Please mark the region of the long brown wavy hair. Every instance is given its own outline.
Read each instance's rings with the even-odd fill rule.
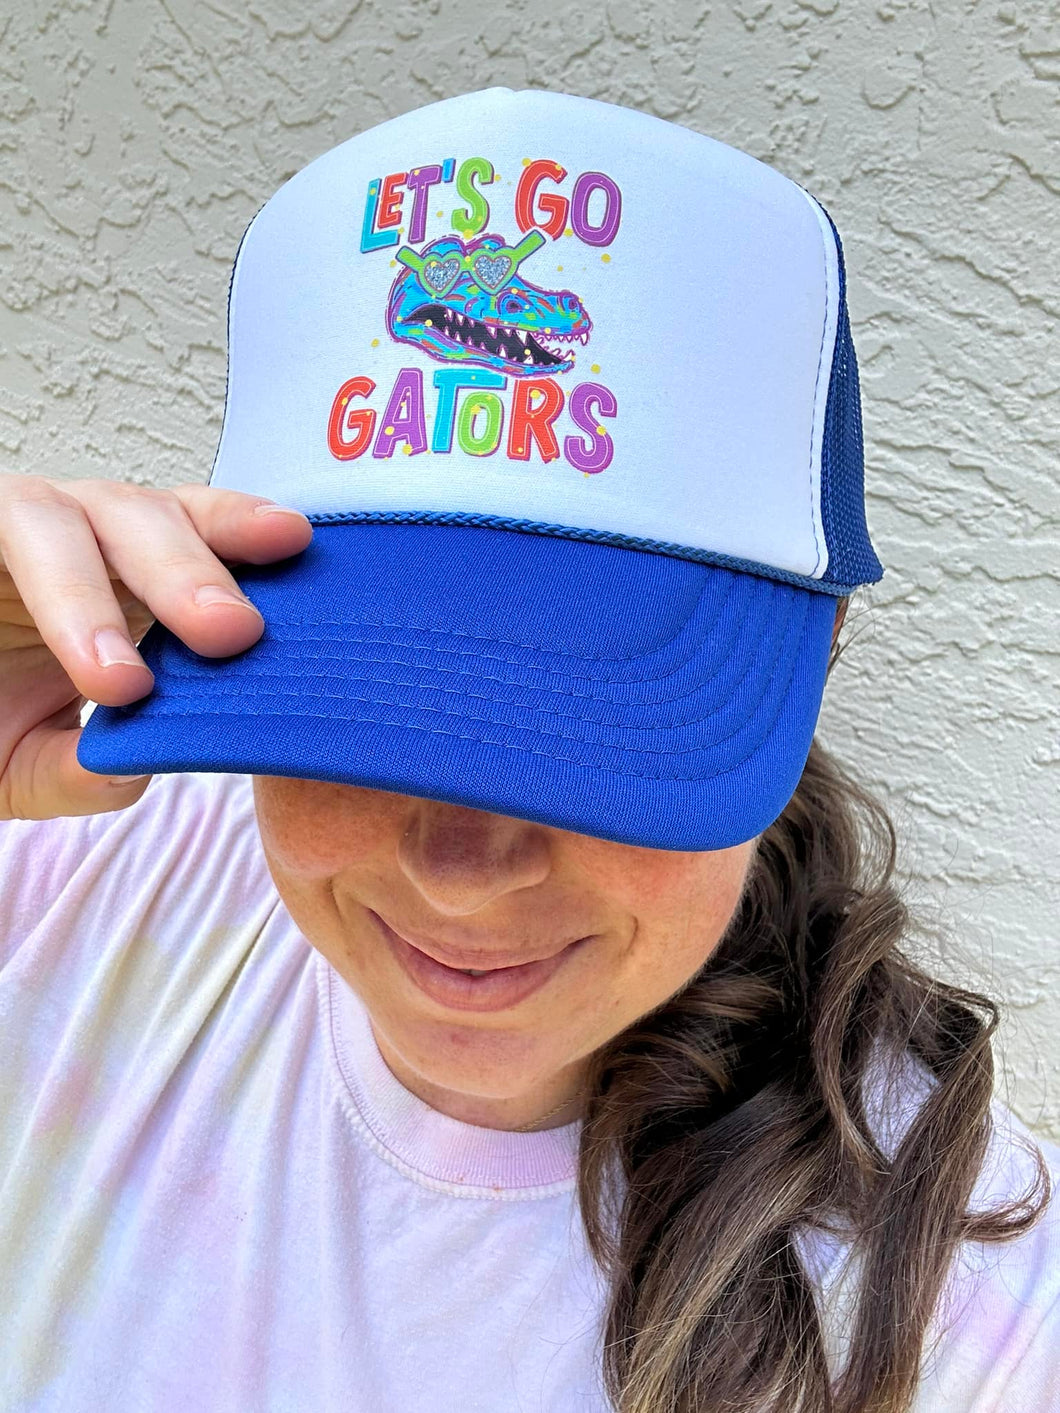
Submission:
[[[993,1036],[1000,1013],[988,996],[937,981],[902,952],[915,927],[896,885],[896,834],[885,808],[850,778],[815,740],[794,799],[761,838],[742,900],[719,948],[685,988],[611,1041],[592,1057],[579,1157],[578,1198],[590,1250],[608,1278],[603,1377],[616,1413],[906,1413],[917,1390],[926,1333],[960,1241],[1006,1241],[1030,1229],[1050,1200],[1050,1177],[1040,1151],[1032,1188],[1003,1207],[980,1213],[966,1210],[992,1134]],[[797,1232],[841,1231],[864,1264],[844,1368],[832,1369],[813,1285],[796,1249]],[[929,1093],[889,1158],[867,1121],[863,1085],[881,1045],[893,1056],[911,1057],[930,1072]]]

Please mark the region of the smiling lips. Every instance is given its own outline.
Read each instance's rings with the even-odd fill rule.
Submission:
[[[464,966],[444,962],[398,934],[375,913],[371,914],[395,958],[418,988],[437,1003],[452,1009],[486,1011],[505,1009],[518,1004],[543,987],[560,968],[576,955],[591,938],[581,938],[548,957],[498,966],[478,971],[465,965],[470,958],[453,958],[453,963],[464,962]]]
[[[372,914],[396,936],[440,964],[450,969],[492,971],[515,968],[550,959],[563,950],[566,945],[541,957],[529,957],[525,953],[517,954],[491,951],[487,959],[482,953],[465,953],[440,945],[435,941],[419,937],[410,932],[400,933],[376,914]],[[482,965],[488,960],[489,966]]]

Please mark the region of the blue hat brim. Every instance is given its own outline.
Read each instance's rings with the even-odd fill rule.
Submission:
[[[308,549],[275,565],[236,567],[232,574],[262,612],[266,627],[257,645],[224,659],[200,657],[157,622],[139,646],[156,679],[152,694],[124,708],[97,707],[83,729],[77,760],[88,770],[106,775],[198,771],[287,776],[357,785],[459,804],[630,845],[692,852],[729,847],[757,836],[780,814],[797,787],[818,719],[837,603],[834,596],[756,575],[647,551],[482,526],[366,523],[316,526]]]

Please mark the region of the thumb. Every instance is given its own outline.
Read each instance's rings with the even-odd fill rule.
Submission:
[[[81,733],[80,727],[59,726],[47,721],[29,731],[16,746],[0,779],[0,818],[38,820],[60,817],[75,817],[115,811],[127,807],[141,797],[152,777],[108,777],[85,770],[77,760],[77,748]]]

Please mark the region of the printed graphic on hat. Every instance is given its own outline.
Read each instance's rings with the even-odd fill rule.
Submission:
[[[433,240],[419,253],[404,245],[394,257],[406,267],[391,286],[387,309],[387,330],[396,341],[414,344],[437,360],[479,365],[519,377],[544,373],[567,373],[574,365],[573,342],[587,345],[593,324],[578,295],[568,289],[548,290],[528,281],[518,267],[546,241],[540,230],[531,230],[516,247],[508,246],[502,236],[488,233],[467,243],[452,235]]]
[[[361,219],[360,254],[370,260],[385,251],[395,269],[379,319],[390,340],[425,356],[429,365],[388,369],[386,386],[364,371],[346,378],[334,395],[327,426],[328,449],[338,461],[453,453],[528,462],[534,452],[545,463],[561,458],[584,475],[596,475],[611,465],[615,444],[604,423],[619,412],[614,391],[595,379],[570,385],[578,354],[589,342],[595,325],[579,293],[546,280],[548,245],[564,237],[591,252],[612,245],[621,222],[622,194],[615,179],[600,171],[580,172],[570,191],[539,189],[549,182],[562,189],[569,172],[556,160],[524,158],[511,213],[492,213],[488,188],[502,179],[488,158],[471,156],[458,164],[454,157],[369,180]],[[444,200],[439,188],[451,183],[459,204],[434,211],[453,231],[427,239],[428,206]],[[516,242],[502,234],[511,219],[522,235]],[[611,253],[596,254],[600,270],[610,270]],[[594,214],[592,197],[601,198]]]

